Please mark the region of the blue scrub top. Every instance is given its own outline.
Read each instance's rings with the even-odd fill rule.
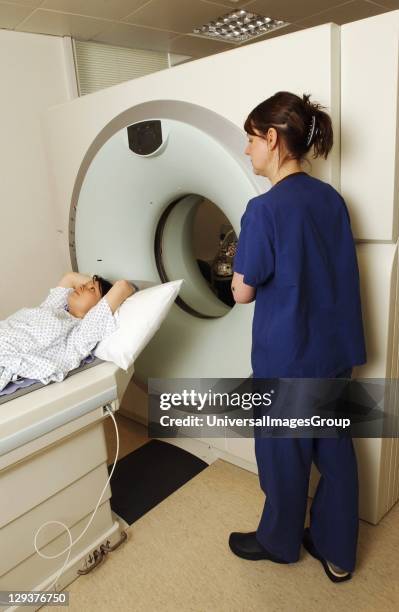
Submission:
[[[252,333],[251,361],[254,378],[285,377],[333,377],[342,370],[365,363],[367,359],[365,346],[360,297],[358,264],[348,211],[344,199],[332,186],[303,172],[295,172],[283,178],[267,192],[250,200],[241,219],[241,229],[234,261],[234,271],[244,275],[244,283],[257,288]]]

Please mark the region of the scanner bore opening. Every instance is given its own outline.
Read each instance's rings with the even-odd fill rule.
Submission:
[[[186,312],[199,318],[212,319],[219,318],[227,314],[235,304],[231,288],[233,259],[237,237],[229,220],[217,205],[204,197],[193,194],[189,194],[178,198],[172,201],[163,212],[156,227],[154,243],[154,252],[157,269],[162,282],[167,282],[184,277],[166,263],[164,255],[168,252],[168,242],[165,238],[168,223],[174,223],[173,215],[178,207],[187,206],[190,198],[194,199],[193,213],[185,227],[189,234],[189,240],[191,247],[189,254],[184,253],[183,238],[179,237],[179,261],[186,257],[193,259],[191,265],[195,262],[195,272],[199,271],[201,276],[206,282],[204,288],[205,292],[210,291],[217,299],[222,307],[220,314],[212,314],[204,312],[204,303],[198,308],[184,300],[179,294],[174,302]]]

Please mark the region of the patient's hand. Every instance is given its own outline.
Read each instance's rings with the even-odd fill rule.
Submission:
[[[105,297],[111,309],[113,314],[117,309],[123,302],[126,299],[130,296],[136,292],[135,288],[126,280],[119,280],[114,283],[112,287],[107,293]]]
[[[70,288],[76,289],[78,287],[87,283],[91,280],[91,277],[86,275],[75,272],[67,272],[62,278],[58,284],[59,287]]]

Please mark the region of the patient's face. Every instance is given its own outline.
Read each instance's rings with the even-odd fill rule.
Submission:
[[[99,282],[91,280],[90,281],[77,287],[74,291],[69,294],[68,299],[68,310],[74,317],[83,318],[91,308],[99,302],[102,296],[100,289]]]

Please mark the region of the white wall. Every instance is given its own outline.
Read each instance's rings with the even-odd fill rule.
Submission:
[[[172,67],[185,62],[193,59],[191,56],[169,53],[169,66]]]
[[[1,130],[0,149],[0,259],[1,263],[0,284],[0,320],[23,306],[33,306],[40,302],[69,265],[62,254],[61,243],[66,237],[57,232],[46,157],[43,145],[41,118],[47,108],[70,100],[74,94],[70,81],[66,38],[0,30],[0,82],[1,86],[0,107]]]

